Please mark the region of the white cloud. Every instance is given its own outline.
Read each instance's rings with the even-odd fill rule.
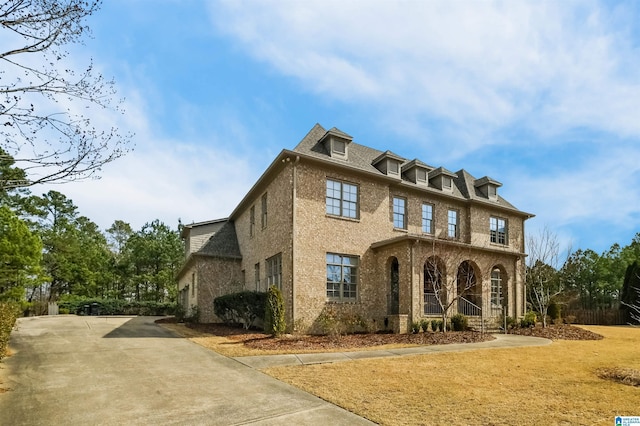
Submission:
[[[617,10],[610,10],[596,2],[342,2],[310,1],[302,2],[270,1],[258,2],[220,2],[211,7],[211,16],[219,29],[234,39],[253,56],[285,74],[296,78],[311,91],[350,103],[372,102],[385,107],[380,115],[425,117],[447,120],[461,147],[467,150],[481,147],[485,142],[464,135],[475,134],[476,128],[498,129],[516,122],[528,123],[529,127],[555,136],[571,128],[582,126],[640,137],[640,122],[634,114],[640,107],[640,83],[632,70],[640,68],[640,59],[627,41],[628,23]]]

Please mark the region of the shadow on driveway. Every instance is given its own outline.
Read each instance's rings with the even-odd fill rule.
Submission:
[[[180,338],[177,335],[166,329],[155,324],[155,319],[162,318],[162,317],[153,318],[147,317],[133,317],[128,321],[103,336],[103,338]]]

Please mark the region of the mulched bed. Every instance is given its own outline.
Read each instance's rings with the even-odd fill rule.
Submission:
[[[522,328],[509,330],[509,334],[515,334],[528,336],[541,337],[547,338],[553,340],[599,340],[603,339],[603,336],[585,329],[566,324],[562,324],[558,325],[548,325],[545,329],[540,325],[530,328]]]
[[[230,326],[223,324],[185,324],[190,328],[205,334],[225,337],[231,340],[241,342],[248,347],[263,350],[298,350],[310,351],[333,350],[337,349],[342,350],[363,348],[391,344],[437,345],[461,343],[471,343],[494,340],[492,334],[483,334],[475,331],[436,333],[431,332],[411,334],[355,334],[339,336],[301,335],[287,335],[277,338],[263,333],[259,330],[246,330],[239,326]],[[553,340],[601,340],[602,336],[584,329],[570,325],[550,325],[543,329],[540,325],[530,328],[509,330],[509,334],[516,334],[547,338]]]

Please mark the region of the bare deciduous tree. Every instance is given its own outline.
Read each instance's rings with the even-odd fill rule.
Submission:
[[[119,111],[120,101],[112,105],[115,92],[114,84],[95,71],[92,63],[78,73],[70,63],[67,49],[70,45],[82,42],[82,38],[89,30],[83,21],[101,6],[101,0],[8,0],[0,4],[0,37],[3,46],[0,50],[0,148],[5,151],[0,155],[11,156],[17,165],[26,172],[26,179],[9,179],[0,181],[0,189],[23,187],[49,182],[64,182],[95,177],[101,167],[127,153],[130,136],[122,137],[116,127],[101,128],[95,125],[96,120],[89,118],[86,113],[98,114],[107,111]]]
[[[559,267],[563,264],[565,259],[561,261],[560,245],[556,234],[555,234],[545,227],[537,235],[533,235],[528,238],[526,243],[528,255],[527,262],[526,281],[529,300],[535,309],[540,313],[543,327],[547,325],[546,320],[548,309],[553,300],[563,291],[562,283],[558,276]],[[571,250],[568,248],[566,257],[569,257]]]

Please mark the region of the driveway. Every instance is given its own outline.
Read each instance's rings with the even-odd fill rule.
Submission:
[[[316,397],[274,379],[250,367],[177,337],[169,331],[154,324],[155,317],[91,317],[55,316],[24,318],[19,320],[10,344],[15,354],[0,363],[0,386],[12,390],[0,394],[0,425],[100,424],[105,425],[135,424],[140,425],[188,424],[195,425],[273,424],[338,425],[373,424],[366,420]]]

